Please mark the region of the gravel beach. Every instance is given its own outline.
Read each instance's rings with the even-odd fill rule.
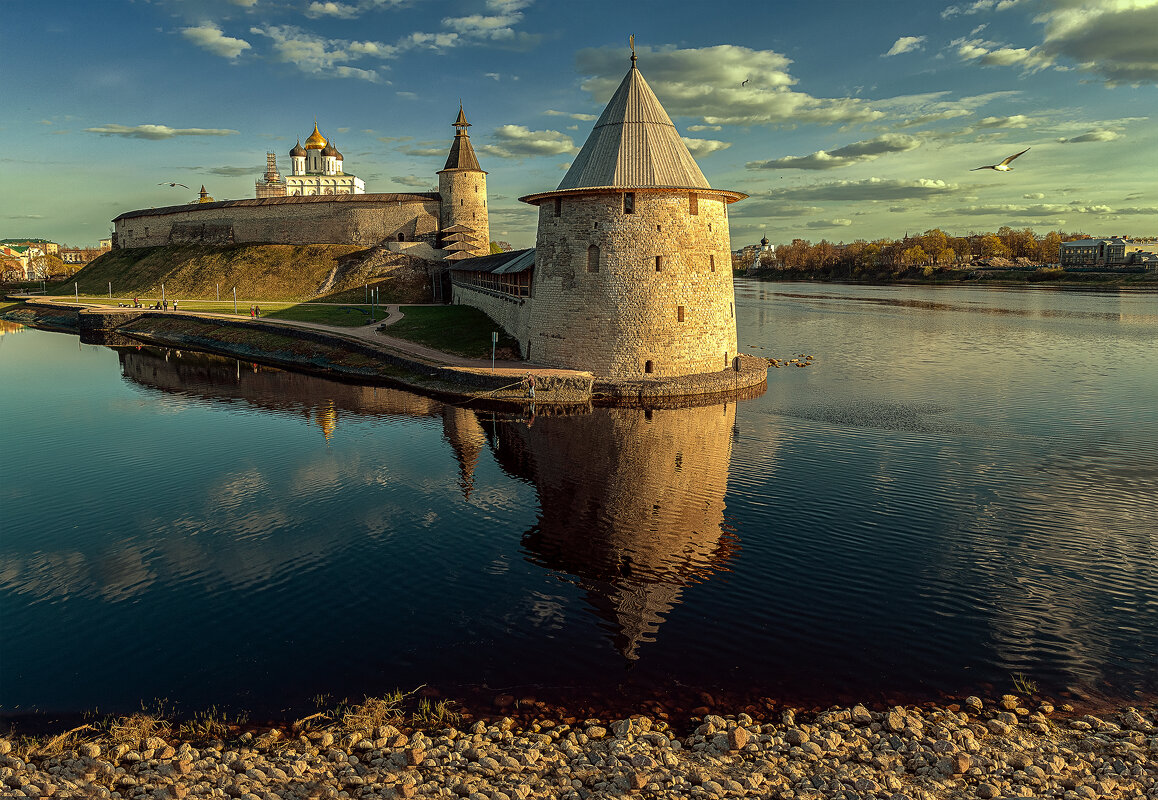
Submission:
[[[89,738],[84,731],[39,741],[0,739],[0,779],[5,797],[234,798],[372,798],[461,797],[470,800],[524,800],[528,798],[721,798],[728,797],[926,800],[933,798],[1148,798],[1158,800],[1158,714],[1153,707],[1087,715],[1008,695],[991,702],[971,697],[956,705],[870,710],[861,704],[809,714],[785,709],[776,720],[757,721],[746,715],[698,717],[682,732],[645,716],[606,721],[591,719],[571,725],[545,718],[520,725],[507,718],[421,732],[367,719],[311,728],[309,720],[287,728],[263,728],[215,740],[189,742],[165,735],[136,739],[114,729]]]

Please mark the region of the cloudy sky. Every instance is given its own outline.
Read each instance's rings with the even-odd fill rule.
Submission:
[[[431,190],[447,153],[460,99],[490,188],[492,237],[525,247],[533,244],[535,209],[516,202],[519,195],[554,189],[628,65],[628,36],[635,33],[640,67],[714,187],[748,192],[752,198],[732,207],[733,248],[766,234],[773,241],[896,237],[938,226],[955,236],[1005,225],[1106,234],[1158,234],[1158,0],[821,0],[817,2],[628,0],[179,0],[6,0],[0,162],[0,237],[43,237],[80,246],[108,235],[111,219],[122,211],[187,202],[194,194],[167,181],[205,187],[217,200],[252,197],[269,149],[286,172],[289,149],[318,123],[371,193]],[[1028,148],[1009,173],[972,170]]]

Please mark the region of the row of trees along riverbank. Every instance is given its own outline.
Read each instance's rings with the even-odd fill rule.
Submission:
[[[900,239],[857,240],[851,243],[834,243],[824,240],[816,243],[796,238],[789,244],[778,245],[774,251],[760,253],[760,268],[808,271],[833,274],[904,272],[918,267],[930,275],[937,271],[966,268],[981,260],[1004,259],[1012,265],[1019,263],[1025,265],[1055,264],[1059,261],[1061,242],[1092,238],[1088,234],[1053,231],[1039,237],[1029,227],[1019,231],[1005,225],[995,233],[974,233],[961,237],[952,236],[937,228]],[[736,258],[735,268],[742,269],[752,266],[753,255],[742,255]]]

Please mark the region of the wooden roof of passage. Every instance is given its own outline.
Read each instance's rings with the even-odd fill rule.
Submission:
[[[451,269],[457,271],[488,272],[494,274],[511,274],[525,271],[534,268],[535,248],[520,250],[470,258],[455,264]]]

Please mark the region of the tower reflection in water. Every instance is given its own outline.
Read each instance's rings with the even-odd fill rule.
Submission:
[[[538,489],[541,510],[537,524],[524,534],[522,544],[527,559],[576,582],[624,658],[635,661],[643,643],[654,641],[660,625],[678,603],[684,588],[725,569],[737,546],[737,539],[726,527],[724,510],[736,404],[719,403],[702,407],[648,410],[603,407],[581,416],[540,418],[524,422],[485,419],[499,463],[509,472],[532,482]]]
[[[584,414],[513,417],[445,403],[398,389],[345,384],[205,354],[143,348],[121,349],[122,374],[139,385],[204,401],[230,403],[239,400],[267,411],[297,414],[320,428],[327,442],[339,432],[342,417],[441,417],[444,437],[459,467],[459,489],[470,503],[478,466],[488,448],[504,471],[537,487],[540,517],[521,540],[524,558],[577,585],[616,648],[629,662],[639,658],[641,646],[655,640],[659,627],[680,602],[684,589],[725,569],[738,548],[738,540],[725,521],[725,500],[736,417],[735,401],[680,408],[597,408]]]

